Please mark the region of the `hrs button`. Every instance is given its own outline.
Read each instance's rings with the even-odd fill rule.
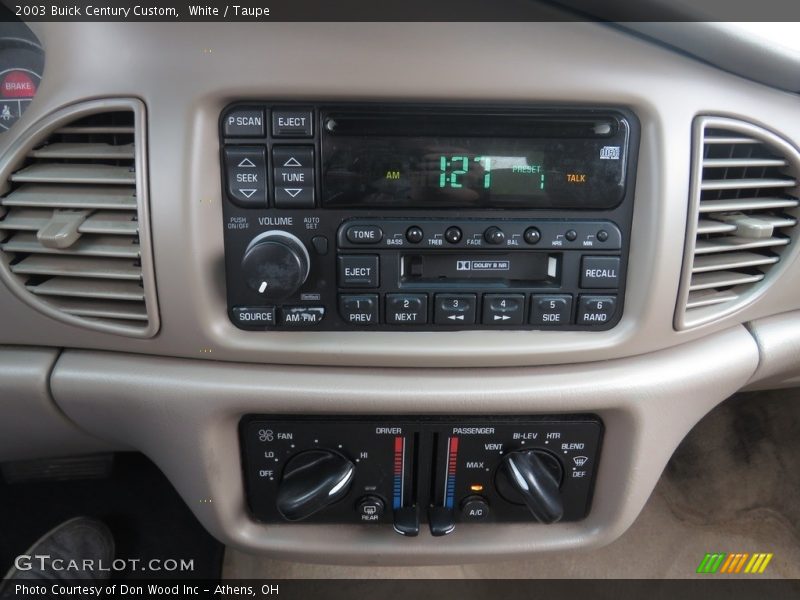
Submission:
[[[363,295],[341,295],[339,298],[339,308],[341,317],[348,323],[352,325],[362,325],[366,326],[378,324],[378,294],[365,294]]]
[[[536,325],[548,325],[553,326],[566,325],[571,322],[572,296],[568,295],[549,295],[543,296],[536,295],[532,296],[530,323]]]
[[[341,287],[370,288],[377,288],[379,284],[379,257],[376,255],[345,255],[338,258],[339,283]]]
[[[414,325],[427,323],[427,296],[424,294],[386,294],[386,309],[385,314],[386,322],[390,324],[401,325]]]

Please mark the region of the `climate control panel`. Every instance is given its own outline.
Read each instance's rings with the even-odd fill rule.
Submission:
[[[584,519],[589,510],[603,431],[602,422],[594,415],[561,417],[445,418],[312,418],[247,416],[240,422],[245,481],[250,512],[257,520],[268,523],[295,522],[344,523],[393,526],[399,534],[415,536],[425,522],[434,537],[451,533],[458,523],[527,522],[551,523]]]

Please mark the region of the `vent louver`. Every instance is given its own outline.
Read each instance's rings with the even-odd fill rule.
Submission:
[[[145,178],[143,107],[137,100],[112,100],[77,105],[49,118],[33,136],[24,137],[16,155],[2,170],[7,183],[0,201],[0,247],[6,267],[17,284],[17,294],[49,315],[82,326],[120,334],[142,337],[152,336],[159,328],[149,243]]]
[[[794,147],[773,133],[748,123],[726,118],[702,117],[695,121],[693,165],[689,220],[680,299],[676,315],[676,328],[683,329],[699,325],[722,317],[753,301],[766,286],[791,247],[798,216],[798,176],[800,157]]]

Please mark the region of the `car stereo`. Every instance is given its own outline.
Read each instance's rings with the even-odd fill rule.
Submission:
[[[334,104],[299,104],[243,102],[226,107],[220,118],[221,161],[228,311],[232,322],[241,329],[384,330],[528,329],[603,330],[613,327],[622,316],[639,132],[636,117],[625,109],[554,107]]]

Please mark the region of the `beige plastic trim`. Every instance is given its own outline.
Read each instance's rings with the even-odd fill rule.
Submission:
[[[12,176],[15,181],[79,183],[92,182],[111,184],[120,183],[136,183],[136,202],[139,224],[139,244],[132,258],[139,258],[147,313],[143,320],[139,313],[112,307],[99,313],[85,315],[113,318],[122,314],[128,316],[132,315],[145,326],[95,320],[63,312],[55,301],[42,301],[26,288],[18,276],[11,272],[7,254],[0,255],[0,280],[22,301],[51,318],[80,327],[125,336],[147,338],[155,336],[160,326],[150,228],[147,159],[147,135],[145,107],[141,101],[133,98],[115,98],[85,102],[68,106],[45,116],[28,126],[15,140],[0,159],[0,181],[3,187],[27,155],[45,139],[66,124],[94,114],[125,110],[134,113],[135,147],[135,179],[126,169],[100,165],[88,167],[76,175],[73,169],[65,170],[57,165],[36,169],[37,164]],[[93,251],[124,256],[131,254],[131,246],[120,247],[120,238],[111,236],[97,238],[91,242],[77,241],[74,247],[82,246],[91,255]],[[20,238],[17,246],[8,247],[11,252],[18,246],[24,252],[28,245],[39,245],[35,235],[19,234],[14,239]],[[73,205],[73,198],[65,197],[65,204]],[[119,202],[112,196],[115,205]],[[70,302],[61,302],[62,307]]]
[[[257,366],[79,351],[64,351],[52,375],[52,390],[57,402],[67,415],[86,430],[109,441],[141,450],[158,464],[205,527],[221,541],[247,551],[271,554],[287,560],[372,564],[425,564],[496,560],[533,552],[607,544],[624,532],[637,517],[677,445],[701,417],[748,381],[758,365],[758,347],[744,327],[738,326],[696,342],[634,358],[559,367],[488,369],[401,369]],[[582,522],[543,526],[535,524],[460,525],[449,537],[433,538],[426,529],[416,538],[399,537],[390,526],[285,524],[261,525],[249,518],[245,505],[237,428],[240,417],[246,413],[320,415],[519,414],[586,413],[600,414],[606,427],[592,510]]]
[[[0,462],[54,457],[107,451],[121,448],[95,438],[80,429],[66,417],[54,403],[50,393],[50,376],[59,353],[56,349],[13,347],[0,347]]]
[[[737,119],[709,116],[702,116],[695,119],[693,126],[692,159],[689,201],[686,232],[686,240],[679,293],[674,322],[676,330],[689,329],[721,319],[737,312],[766,294],[773,282],[784,274],[800,253],[800,243],[795,239],[788,252],[782,253],[778,266],[770,269],[766,275],[753,281],[758,283],[737,296],[736,300],[710,306],[693,308],[687,313],[687,305],[691,284],[696,245],[703,167],[704,131],[708,128],[720,128],[739,133],[746,137],[754,138],[771,147],[787,159],[788,166],[796,173],[800,173],[800,153],[793,145],[767,129]],[[767,245],[773,245],[770,240],[754,240],[750,246],[742,245],[742,249]],[[797,180],[780,180],[780,187],[787,187]],[[792,214],[797,215],[798,210],[789,210]],[[716,286],[726,282],[716,282]]]

